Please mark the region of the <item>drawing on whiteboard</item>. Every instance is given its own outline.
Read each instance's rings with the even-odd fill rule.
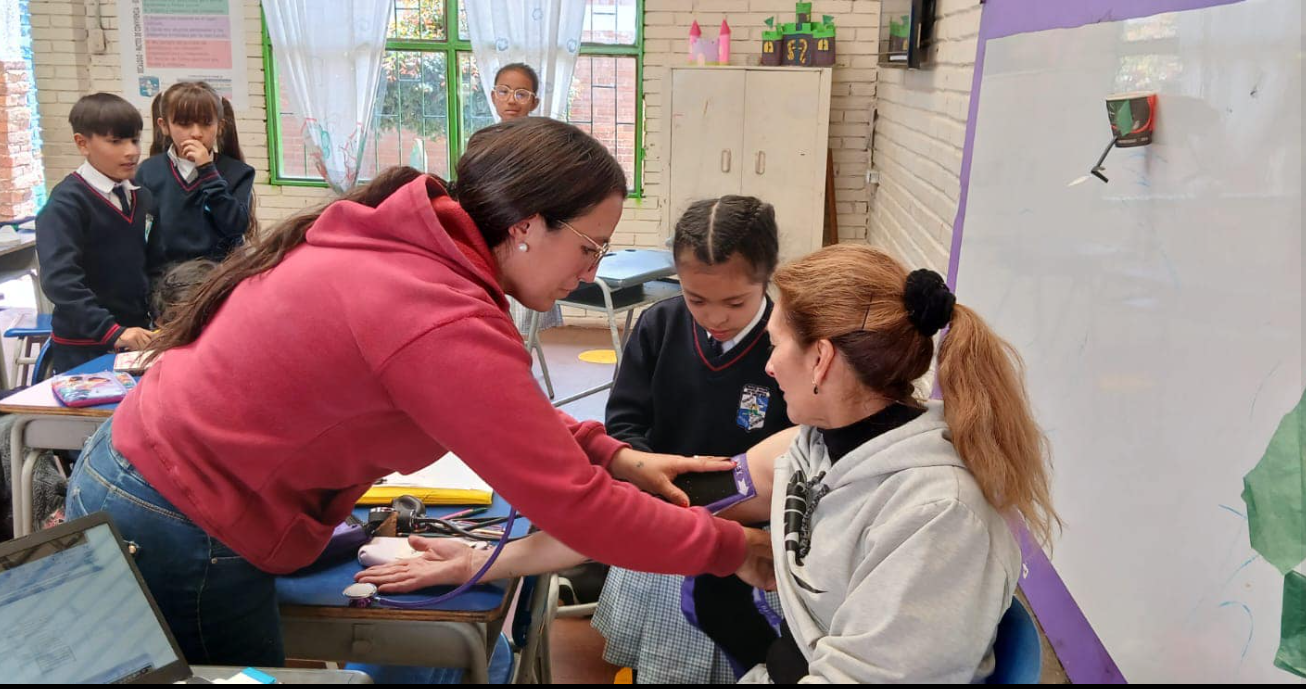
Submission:
[[[1283,417],[1260,461],[1244,478],[1243,500],[1246,506],[1251,546],[1285,575],[1306,559],[1306,456],[1303,451],[1303,437],[1306,433],[1306,416],[1302,416],[1306,399],[1305,393],[1295,408]]]
[[[1294,571],[1287,574],[1284,581],[1280,647],[1276,654],[1274,662],[1275,666],[1302,677],[1306,677],[1306,577]]]
[[[1305,391],[1296,407],[1285,415],[1274,433],[1260,462],[1244,478],[1243,500],[1246,505],[1250,544],[1284,576],[1284,584],[1279,648],[1274,659],[1275,666],[1306,678],[1306,578],[1292,570],[1306,561],[1306,449],[1303,444],[1306,438],[1306,396]]]

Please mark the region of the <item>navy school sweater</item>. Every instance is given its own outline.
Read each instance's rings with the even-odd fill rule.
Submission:
[[[189,183],[185,181],[168,155],[164,153],[150,157],[139,166],[135,182],[151,191],[161,243],[149,258],[151,275],[157,275],[173,263],[202,258],[220,261],[236,247],[241,245],[250,221],[252,192],[255,174],[255,169],[238,160],[217,153],[211,163],[198,167],[195,180]]]
[[[147,241],[152,203],[148,190],[141,188],[131,193],[129,213],[125,213],[89,185],[80,175],[72,173],[54,188],[36,221],[36,240],[42,290],[54,305],[52,317],[53,340],[59,344],[103,348],[113,345],[124,328],[149,326],[148,308],[149,286],[146,270]],[[150,236],[151,244],[158,241],[156,236]]]
[[[624,350],[624,356],[606,408],[607,433],[639,450],[684,455],[732,456],[746,451],[761,440],[792,425],[778,383],[764,371],[771,347],[765,324],[773,307],[769,299],[763,319],[730,351],[713,358],[706,331],[695,323],[682,296],[660,302],[642,314]]]

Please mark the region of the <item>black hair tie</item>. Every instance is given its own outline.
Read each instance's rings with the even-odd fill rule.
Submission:
[[[903,298],[909,320],[917,330],[927,337],[932,337],[951,321],[956,300],[943,279],[937,272],[926,269],[919,269],[910,273],[906,281]]]

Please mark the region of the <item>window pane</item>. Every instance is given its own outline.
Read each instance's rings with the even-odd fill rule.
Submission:
[[[633,188],[635,165],[635,117],[637,105],[636,56],[593,56],[581,55],[577,61],[569,98],[568,121],[585,131],[609,148],[622,166],[627,176],[627,184]]]
[[[465,149],[467,142],[475,131],[494,123],[494,114],[491,106],[483,91],[482,85],[473,54],[461,51],[458,55],[459,69],[459,99],[461,106],[461,117],[460,124],[462,135],[462,148]]]
[[[414,165],[447,178],[449,173],[448,120],[446,80],[447,57],[444,52],[388,51],[383,62],[381,92],[376,112],[372,144],[367,151],[361,175],[369,179],[378,171],[394,165]]]
[[[494,122],[493,108],[483,91],[473,54],[459,51],[456,65],[448,64],[449,54],[433,44],[434,52],[388,51],[383,64],[383,79],[378,90],[374,124],[359,176],[364,180],[373,177],[379,169],[398,164],[413,164],[445,177],[451,175],[451,147],[464,148],[473,133]],[[634,187],[637,96],[637,56],[580,55],[569,95],[568,120],[594,136],[614,153]],[[636,0],[586,0],[583,42],[607,45],[636,45],[639,19]],[[389,0],[395,6],[389,38],[401,40],[444,41],[450,39],[446,26],[450,8],[448,0]],[[303,139],[303,120],[291,107],[285,87],[280,89],[278,160],[281,178],[321,179],[308,157]],[[450,142],[448,79],[456,79],[458,101],[454,106],[461,142]],[[468,40],[466,11],[468,0],[460,0],[457,4],[458,39]]]
[[[638,20],[636,8],[636,0],[587,0],[584,28],[582,42],[610,45],[635,45]]]
[[[301,179],[322,179],[317,171],[310,168],[307,152],[304,144],[303,127],[303,118],[293,110],[287,90],[283,83],[278,82],[279,102],[279,168],[281,177]]]
[[[450,174],[447,93],[447,58],[445,52],[387,51],[382,63],[382,78],[379,85],[373,127],[360,169],[360,179],[371,179],[378,171],[394,165],[410,165],[446,177]],[[303,136],[303,118],[293,110],[285,87],[279,83],[280,99],[279,113],[280,127],[279,150],[280,176],[284,178],[322,180],[321,176],[310,160]]]
[[[446,15],[445,0],[392,0],[394,7],[390,32],[390,37],[396,39],[442,41],[446,39],[445,22]]]

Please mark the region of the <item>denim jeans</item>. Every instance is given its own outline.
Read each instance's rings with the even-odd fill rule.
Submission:
[[[86,444],[70,478],[66,508],[69,520],[100,511],[108,513],[125,539],[138,547],[134,560],[188,662],[195,664],[276,667],[285,663],[273,574],[262,572],[194,524],[152,488],[126,458],[112,446],[112,421],[105,423]]]

